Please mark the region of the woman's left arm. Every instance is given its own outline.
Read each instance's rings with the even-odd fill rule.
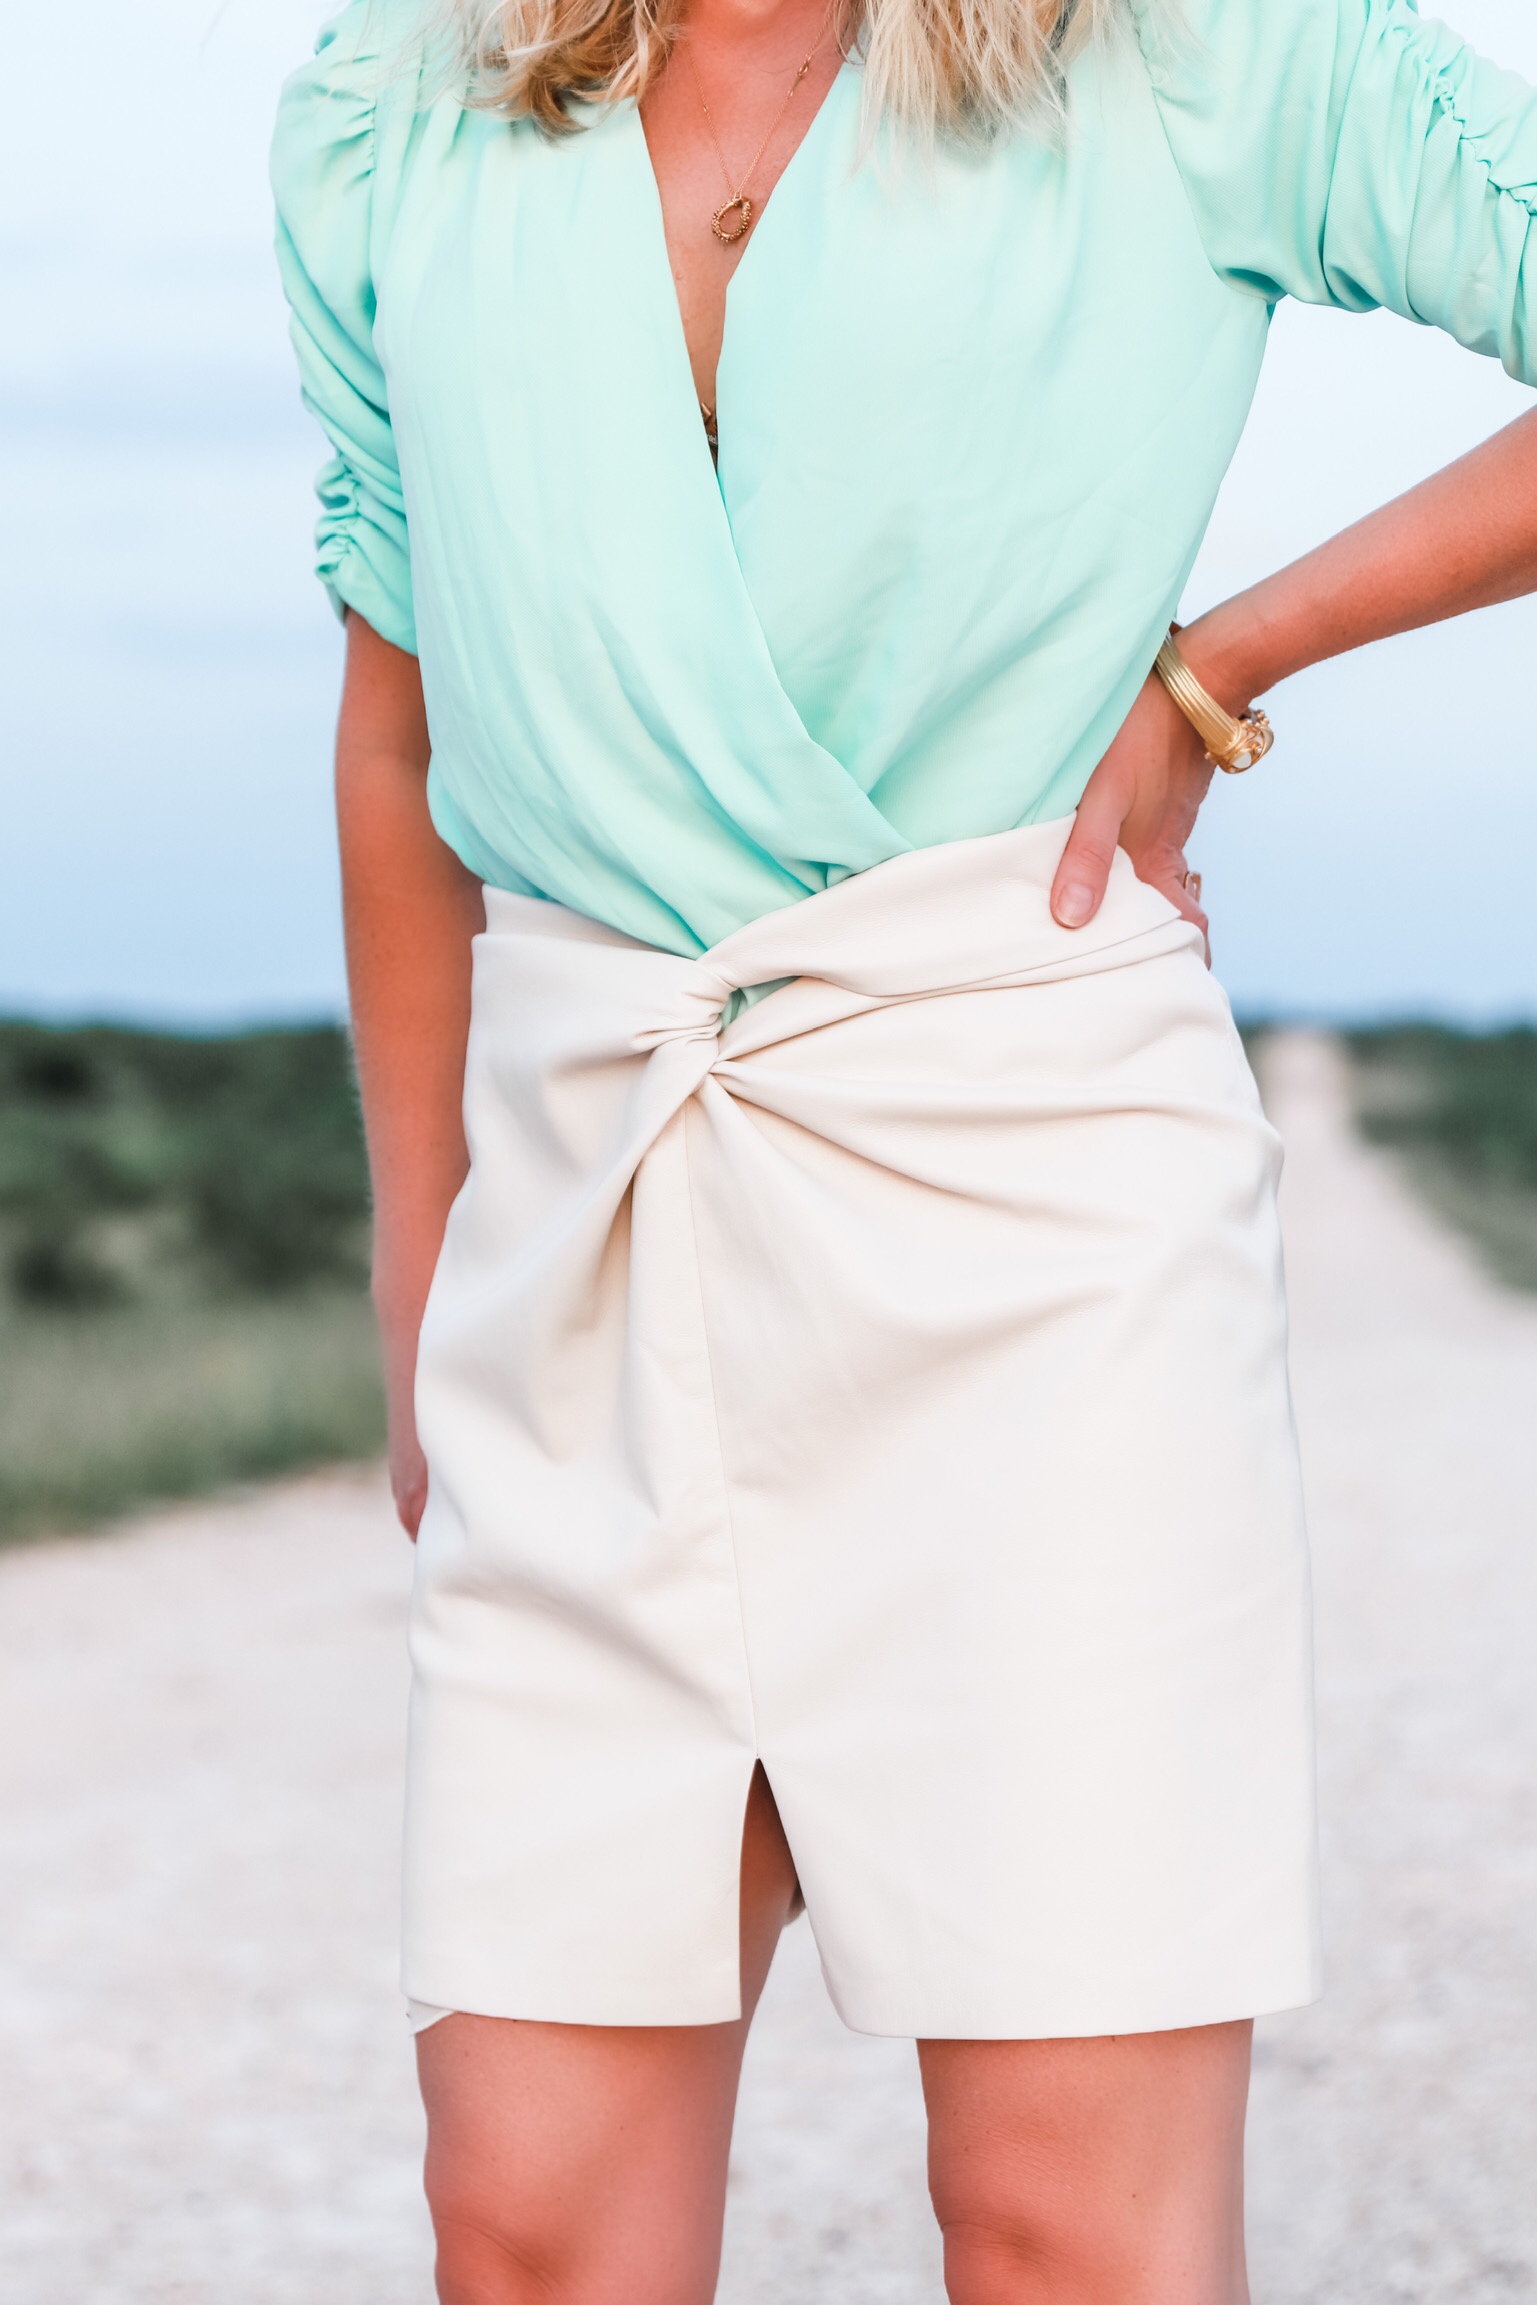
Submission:
[[[1314,663],[1377,640],[1537,590],[1537,412],[1533,410],[1454,463],[1297,561],[1204,615],[1181,632],[1179,648],[1202,686],[1237,714],[1279,680]],[[1200,740],[1152,673],[1085,791],[1052,891],[1052,912],[1065,927],[1081,927],[1098,910],[1117,845],[1126,849],[1137,872],[1205,930],[1206,918],[1185,887],[1185,847],[1213,773]]]

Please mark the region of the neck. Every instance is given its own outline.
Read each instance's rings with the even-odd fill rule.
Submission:
[[[803,54],[828,20],[828,0],[693,0],[684,18],[683,29],[699,49],[728,50],[739,54],[789,49],[799,44]]]

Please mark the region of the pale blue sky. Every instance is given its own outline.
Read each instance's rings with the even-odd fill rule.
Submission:
[[[294,0],[133,0],[84,68],[45,10],[22,11],[6,33],[14,96],[0,166],[0,295],[11,322],[0,341],[0,646],[0,1010],[204,1021],[334,1013],[343,1001],[327,779],[339,636],[308,573],[309,489],[319,438],[298,408],[270,259],[264,149],[277,82],[326,10]],[[1531,721],[1537,603],[1523,603],[1319,669],[1274,693],[1278,751],[1253,777],[1220,781],[1192,850],[1206,874],[1221,972],[1243,1008],[1328,1014],[1537,1015],[1537,944],[1531,888],[1537,845],[1537,748]],[[1187,600],[1189,611],[1291,556],[1532,404],[1498,369],[1406,324],[1283,308],[1253,419]],[[1537,10],[1530,0],[1457,0],[1453,20],[1482,47],[1537,79]]]

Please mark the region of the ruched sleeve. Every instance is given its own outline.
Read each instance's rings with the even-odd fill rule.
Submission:
[[[278,265],[289,304],[303,397],[336,451],[318,473],[317,571],[339,613],[350,605],[395,646],[416,651],[407,526],[384,374],[374,346],[373,247],[376,108],[384,74],[375,0],[354,0],[354,5],[321,32],[313,60],[287,80],[280,103],[272,155]]]
[[[1537,385],[1537,93],[1526,81],[1476,55],[1446,25],[1420,18],[1410,0],[1179,0],[1132,0],[1167,135],[1210,259],[1220,274],[1274,302],[1284,295],[1352,310],[1382,307],[1446,331],[1471,349],[1498,357],[1513,377]]]

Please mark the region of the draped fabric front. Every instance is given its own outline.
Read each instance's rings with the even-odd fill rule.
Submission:
[[[1272,1135],[1196,934],[1120,860],[1100,919],[1077,937],[1052,923],[1046,899],[1065,824],[909,855],[739,932],[695,962],[650,949],[550,905],[493,893],[477,959],[468,1088],[472,1175],[453,1214],[423,1333],[418,1415],[433,1477],[419,1548],[407,1870],[407,1993],[437,2006],[578,2022],[709,2023],[737,2013],[737,1869],[747,1780],[761,1757],[779,1802],[836,2002],[867,2031],[995,2036],[1149,2029],[1231,2017],[1308,1998],[1314,1973],[1305,1557],[1285,1373]],[[737,989],[774,988],[722,1026]]]

